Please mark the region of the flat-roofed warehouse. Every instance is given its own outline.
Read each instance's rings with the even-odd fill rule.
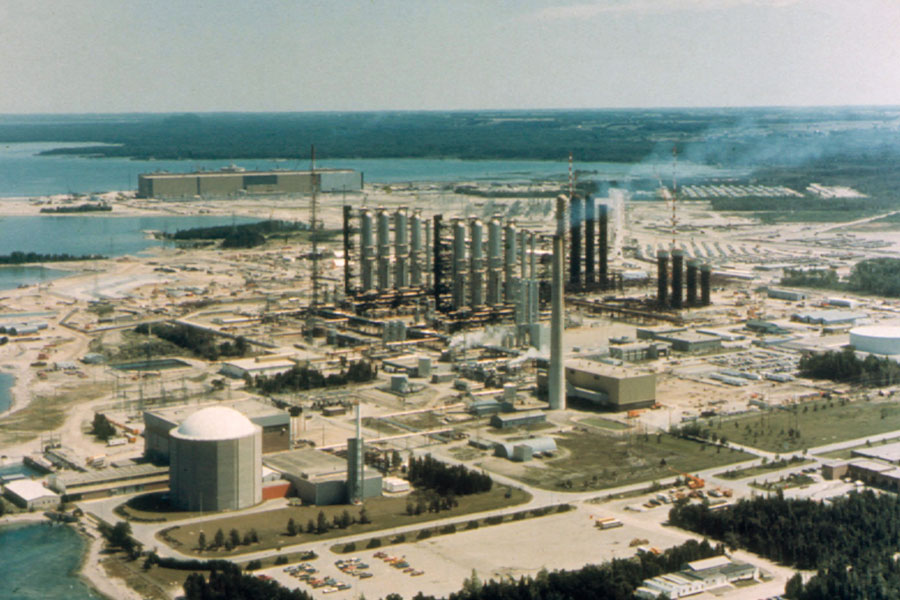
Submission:
[[[349,500],[347,481],[348,467],[346,459],[315,449],[302,448],[265,457],[264,462],[266,466],[282,474],[285,479],[291,482],[297,495],[305,502],[316,505],[346,504]],[[362,497],[366,498],[380,496],[382,489],[382,477],[377,471],[364,467]]]
[[[6,496],[13,502],[21,507],[29,510],[44,507],[54,507],[58,505],[60,501],[60,496],[55,492],[45,487],[41,482],[28,479],[22,479],[6,483],[4,491]]]
[[[577,397],[604,405],[616,410],[626,410],[650,407],[656,403],[656,374],[644,372],[584,359],[570,359],[565,362],[565,374],[567,395]]]
[[[215,197],[260,194],[308,194],[312,192],[313,173],[309,171],[250,171],[230,168],[224,170],[187,173],[156,173],[142,174],[138,176],[138,198],[179,198],[199,196],[211,196]],[[315,169],[319,192],[357,192],[363,189],[363,173],[348,169]]]
[[[290,425],[290,415],[285,411],[258,400],[246,399],[236,401],[215,403],[215,405],[233,408],[245,416],[254,424],[262,428],[262,453],[268,453],[289,450],[291,444]],[[204,405],[190,404],[144,411],[145,456],[153,461],[169,462],[171,440],[170,432],[196,411],[212,404]]]

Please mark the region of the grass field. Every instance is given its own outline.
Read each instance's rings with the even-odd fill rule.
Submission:
[[[864,443],[855,445],[844,449],[821,453],[816,453],[816,456],[825,458],[838,459],[851,459],[853,450],[869,447],[874,447],[896,443],[900,440],[896,437],[892,438],[887,438],[870,444]]]
[[[526,465],[517,470],[504,470],[505,474],[515,477],[527,484],[546,489],[597,490],[672,477],[679,472],[694,472],[712,467],[747,460],[752,456],[737,450],[723,449],[664,434],[619,436],[594,433],[569,433],[556,439],[561,450],[559,458],[545,460],[538,465]]]
[[[837,400],[823,401],[794,406],[794,411],[773,410],[762,413],[731,418],[713,419],[709,425],[712,432],[719,436],[725,436],[730,441],[773,452],[789,452],[871,435],[900,430],[900,404],[893,402],[872,402],[860,401],[841,405]]]
[[[269,511],[222,518],[195,524],[177,525],[160,533],[161,540],[183,553],[205,558],[231,557],[244,553],[321,540],[404,526],[525,503],[530,499],[530,495],[516,488],[510,489],[510,497],[506,499],[507,487],[495,485],[491,492],[466,496],[457,496],[458,506],[438,513],[425,512],[419,515],[406,515],[407,497],[392,498],[382,497],[367,500],[365,504],[366,511],[371,522],[366,524],[355,524],[343,529],[332,529],[323,534],[305,533],[309,520],[316,522],[320,510],[330,524],[335,515],[341,515],[345,510],[353,517],[359,517],[359,508],[349,505],[286,507]],[[259,542],[248,545],[241,545],[231,551],[222,549],[199,552],[196,547],[201,530],[210,542],[220,528],[226,537],[233,528],[242,537],[253,528],[257,531]],[[286,532],[289,519],[293,519],[295,523],[303,532],[289,537]]]
[[[589,417],[578,421],[582,424],[585,424],[603,429],[614,431],[622,431],[630,428],[628,425],[612,420],[599,417]]]

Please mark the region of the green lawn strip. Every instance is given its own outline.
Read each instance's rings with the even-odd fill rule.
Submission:
[[[530,500],[531,495],[517,488],[495,485],[490,492],[457,497],[458,506],[436,513],[426,512],[416,515],[407,515],[407,497],[392,498],[382,497],[366,500],[365,507],[370,523],[357,523],[343,529],[333,528],[320,534],[306,532],[309,521],[317,523],[319,512],[323,513],[328,523],[332,523],[334,516],[347,511],[353,519],[359,517],[360,507],[344,505],[322,506],[292,506],[261,512],[224,517],[208,521],[173,526],[160,532],[157,537],[166,544],[187,555],[207,559],[236,557],[246,553],[279,548],[287,546],[399,527],[521,504]],[[200,531],[204,534],[209,545],[220,528],[227,539],[234,528],[241,538],[252,529],[256,531],[259,541],[248,545],[241,545],[228,552],[223,548],[198,552],[197,548]],[[287,523],[292,518],[300,532],[293,536],[287,535]],[[505,497],[509,488],[509,498]]]
[[[585,424],[603,429],[614,431],[621,431],[629,429],[631,426],[619,422],[599,417],[590,417],[579,420],[579,424]]]
[[[843,449],[820,453],[816,452],[815,455],[822,458],[839,459],[849,459],[853,457],[852,452],[859,449],[875,447],[881,445],[899,442],[898,438],[887,438],[877,442],[871,443],[864,443]]]
[[[815,480],[809,476],[804,474],[791,474],[777,481],[763,483],[751,482],[748,486],[765,491],[774,491],[779,489],[783,490],[789,488],[800,487],[815,483]]]
[[[440,526],[423,528],[396,535],[380,536],[343,544],[336,544],[330,548],[332,552],[341,554],[354,552],[365,549],[374,549],[386,546],[418,541],[441,535],[445,535],[513,522],[571,511],[574,507],[568,504],[561,504],[538,509],[524,510],[505,515],[500,515],[470,520],[465,522]]]
[[[715,435],[726,436],[729,441],[772,452],[790,452],[866,436],[886,433],[900,429],[900,404],[893,402],[876,402],[858,401],[842,405],[839,400],[821,400],[791,407],[791,410],[770,410],[754,414],[728,418],[716,418],[703,422]]]
[[[756,465],[740,469],[733,469],[715,474],[715,476],[725,479],[735,480],[758,475],[777,470],[800,466],[814,462],[812,459],[795,459],[783,459],[776,461],[771,461],[761,465]]]
[[[636,434],[628,436],[577,432],[557,437],[557,444],[563,451],[560,457],[543,461],[541,466],[525,466],[523,474],[506,473],[528,484],[545,489],[598,490],[670,478],[680,472],[695,472],[713,467],[750,460],[752,455],[733,449],[729,449],[663,434],[644,435]]]

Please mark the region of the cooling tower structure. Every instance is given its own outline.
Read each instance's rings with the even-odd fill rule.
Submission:
[[[244,509],[262,501],[261,485],[262,475],[262,429],[236,410],[221,405],[198,410],[169,433],[170,471],[170,494],[175,505],[185,511],[218,511]]]
[[[465,224],[461,218],[454,218],[452,222],[453,237],[452,256],[452,306],[454,310],[458,310],[465,306],[466,300],[466,229]]]
[[[699,262],[695,259],[692,259],[687,262],[686,277],[686,305],[689,307],[693,307],[697,305],[697,291]]]
[[[390,227],[388,214],[384,208],[378,208],[376,213],[377,227],[377,245],[376,249],[377,255],[377,287],[378,291],[386,291],[390,286],[390,251],[389,231]]]
[[[470,219],[470,292],[471,303],[472,308],[484,306],[484,263],[483,240],[483,224],[478,218]]]
[[[419,287],[423,285],[422,268],[422,222],[420,210],[415,210],[410,218],[410,252],[409,259],[410,275],[409,284],[414,287]]]
[[[673,249],[671,254],[672,258],[671,295],[671,306],[676,309],[681,309],[683,304],[683,281],[684,251],[680,249]]]
[[[408,209],[405,207],[401,207],[394,214],[394,288],[405,288],[409,286],[409,273],[408,269],[409,255],[408,228]]]
[[[515,281],[516,277],[515,270],[515,266],[517,251],[516,241],[517,235],[517,229],[514,223],[507,223],[505,230],[505,244],[504,267],[505,274],[504,301],[509,304],[513,304],[516,302],[515,289]]]
[[[599,270],[598,276],[601,289],[607,289],[609,284],[608,263],[608,206],[605,204],[599,204],[598,234]]]
[[[503,259],[501,253],[502,239],[502,228],[500,219],[496,217],[492,217],[488,225],[488,266],[487,289],[487,304],[492,307],[502,304],[501,282],[502,278]]]
[[[711,302],[710,290],[711,292],[711,268],[709,264],[703,264],[700,268],[701,303],[702,306],[709,306]]]
[[[669,255],[667,251],[663,250],[659,250],[657,254],[657,266],[658,270],[657,281],[658,285],[657,300],[660,307],[664,307],[668,304],[667,300],[668,276],[668,261]]]
[[[374,289],[373,274],[375,259],[375,251],[373,227],[373,218],[372,211],[365,207],[361,212],[361,281],[363,293]]]
[[[553,239],[551,302],[552,306],[551,321],[550,361],[548,377],[548,391],[549,409],[556,410],[566,408],[566,401],[563,374],[563,344],[564,314],[563,274],[564,268],[564,253],[563,244],[565,232],[565,208],[566,200],[565,196],[558,196],[556,204],[557,229]]]

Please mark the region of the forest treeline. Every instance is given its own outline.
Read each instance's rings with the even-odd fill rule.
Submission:
[[[45,262],[64,262],[94,260],[100,260],[107,257],[97,254],[75,255],[71,255],[67,253],[55,254],[44,254],[33,252],[27,252],[15,251],[7,255],[0,255],[0,265],[15,265]]]
[[[183,325],[172,325],[161,323],[148,324],[144,323],[135,327],[135,332],[144,335],[153,335],[211,361],[218,360],[222,357],[243,357],[249,349],[246,339],[240,336],[233,341],[217,343],[215,334],[196,328]]]
[[[433,490],[442,496],[447,494],[464,495],[487,492],[492,489],[493,481],[490,476],[485,473],[471,470],[461,465],[450,465],[434,458],[430,454],[420,458],[410,457],[407,474],[409,480],[414,486]]]
[[[900,297],[900,259],[890,258],[875,258],[858,261],[852,268],[850,273],[845,280],[840,279],[836,272],[830,269],[786,269],[780,283],[787,286],[820,288],[858,292],[890,297]]]
[[[211,240],[222,240],[222,248],[251,248],[265,243],[267,234],[286,233],[307,230],[308,224],[300,222],[291,222],[280,220],[266,220],[260,222],[247,224],[201,227],[179,230],[174,233],[163,235],[167,239],[178,241]]]
[[[278,158],[308,161],[312,143],[321,158],[435,158],[563,160],[571,153],[580,161],[638,162],[649,159],[670,162],[673,147],[679,147],[682,161],[727,166],[793,166],[814,159],[824,166],[800,186],[802,190],[811,180],[826,183],[846,174],[843,161],[828,162],[835,157],[855,156],[863,176],[888,155],[896,155],[897,145],[889,127],[871,127],[872,122],[892,123],[894,116],[888,112],[870,109],[742,109],[578,110],[382,112],[142,114],[44,119],[38,116],[9,119],[0,124],[0,142],[83,142],[85,147],[55,148],[48,153],[153,159],[205,159]],[[846,122],[846,127],[819,128],[816,122]]]
[[[744,499],[727,509],[714,511],[702,504],[678,504],[670,510],[669,520],[673,525],[715,538],[730,547],[740,547],[770,559],[798,569],[818,571],[804,586],[799,576],[790,580],[786,588],[787,597],[798,600],[882,599],[887,600],[900,600],[900,567],[893,557],[896,550],[896,540],[900,538],[900,498],[891,494],[877,494],[867,491],[838,498],[827,504],[805,499],[785,499],[782,495]]]
[[[816,379],[826,379],[834,381],[847,382],[876,387],[881,387],[900,382],[900,365],[896,362],[887,358],[879,358],[869,353],[863,360],[857,357],[853,348],[849,347],[839,351],[831,351],[820,354],[806,354],[799,360],[799,369],[801,376]]]
[[[646,578],[681,569],[685,563],[721,554],[725,551],[722,546],[714,547],[705,541],[689,540],[683,544],[666,550],[658,555],[650,552],[640,552],[634,557],[614,560],[598,565],[589,565],[577,570],[548,572],[544,569],[535,576],[481,582],[475,573],[463,583],[462,589],[449,595],[448,600],[633,600],[634,591]],[[250,575],[243,574],[238,566],[230,565],[212,570],[208,579],[199,573],[191,573],[184,585],[186,600],[311,600],[311,596],[302,590],[289,590],[274,581],[265,581]],[[418,592],[411,600],[438,600],[437,597]],[[390,593],[383,600],[403,600],[398,593]]]
[[[371,364],[364,360],[350,362],[347,367],[339,372],[325,375],[313,367],[302,365],[296,365],[284,372],[271,375],[258,375],[250,380],[250,384],[258,391],[265,394],[273,394],[298,391],[315,388],[340,386],[349,383],[363,383],[373,380],[377,373]]]

